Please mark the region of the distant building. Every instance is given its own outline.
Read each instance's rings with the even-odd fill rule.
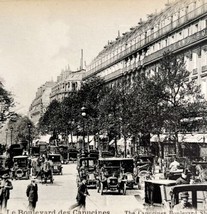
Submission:
[[[34,101],[33,99],[31,106],[30,104],[29,113],[29,117],[36,126],[40,118],[46,110],[46,109],[50,102],[50,95],[52,88],[53,87],[55,83],[53,81],[49,81],[47,82],[37,89],[36,95]]]
[[[207,100],[207,0],[179,0],[168,3],[161,12],[148,15],[148,19],[145,21],[140,20],[137,26],[131,27],[129,31],[122,34],[122,36],[119,35],[114,41],[110,41],[104,48],[95,58],[87,68],[85,79],[95,75],[102,77],[109,84],[113,85],[118,83],[124,77],[130,85],[136,76],[141,70],[145,71],[148,75],[159,69],[159,61],[162,57],[164,52],[168,50],[172,51],[176,54],[183,56],[186,63],[186,67],[190,72],[190,78],[194,80],[201,85],[202,92],[203,92]]]
[[[52,88],[50,96],[50,100],[52,101],[54,100],[61,101],[66,97],[67,97],[69,93],[76,91],[80,89],[83,77],[83,76],[85,73],[85,69],[80,68],[80,70],[75,71],[71,71],[69,67],[67,69],[62,71],[60,75],[57,77],[57,81],[56,82]]]

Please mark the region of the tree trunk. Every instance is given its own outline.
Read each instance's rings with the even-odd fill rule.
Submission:
[[[158,139],[158,143],[159,153],[159,157],[162,158],[162,143],[160,138],[160,134],[158,133],[157,135]]]
[[[175,148],[177,157],[180,157],[181,156],[180,151],[181,153],[180,148],[180,147],[178,139],[178,132],[176,132],[175,135]]]
[[[124,156],[126,159],[127,153],[127,148],[126,150],[127,144],[127,139],[124,135]]]
[[[117,141],[117,136],[115,136],[114,140],[115,148],[115,153],[117,157],[118,154]]]

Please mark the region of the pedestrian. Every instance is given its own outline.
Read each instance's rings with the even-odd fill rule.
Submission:
[[[172,172],[177,171],[179,166],[180,166],[180,163],[178,162],[176,157],[174,157],[173,162],[172,161],[169,167],[171,173]]]
[[[183,210],[184,209],[186,210],[193,209],[192,205],[189,201],[189,196],[188,192],[182,192],[181,194],[181,198],[180,203],[175,205],[173,209],[173,211],[179,212]]]
[[[79,207],[79,209],[81,209],[85,210],[86,202],[86,196],[90,196],[90,193],[89,195],[88,190],[86,184],[86,179],[87,178],[83,177],[80,185],[78,188],[77,198],[76,196],[77,203],[71,206],[70,209],[71,210],[72,210],[77,207]]]
[[[181,176],[182,177],[180,177],[176,180],[176,184],[180,185],[181,184],[189,184],[190,182],[189,175],[188,177],[189,174],[187,169],[186,169],[182,172]]]
[[[28,198],[29,203],[28,208],[30,211],[34,211],[36,207],[36,204],[38,200],[38,186],[36,182],[36,178],[34,177],[32,177],[31,182],[27,187],[26,192],[26,194]]]
[[[6,212],[7,207],[7,203],[10,197],[10,190],[14,189],[13,188],[12,182],[9,180],[9,176],[8,174],[4,174],[2,177],[2,180],[0,182],[0,213],[3,209],[3,212]]]

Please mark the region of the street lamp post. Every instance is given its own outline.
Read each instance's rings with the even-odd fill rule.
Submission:
[[[28,132],[29,136],[28,147],[28,154],[30,154],[31,138],[31,124],[28,124],[28,128],[29,134]]]
[[[8,134],[8,129],[5,130],[6,136],[6,146],[7,148],[7,144]]]
[[[85,123],[84,119],[86,116],[86,108],[83,106],[81,109],[81,114],[83,118],[83,135],[82,133],[83,137],[83,153],[85,153]]]
[[[13,127],[10,128],[11,134],[11,146],[13,142],[12,143],[13,139],[12,140],[13,137]]]

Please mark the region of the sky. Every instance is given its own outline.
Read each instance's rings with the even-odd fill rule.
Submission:
[[[80,67],[80,63],[81,49],[83,49],[84,57],[84,61],[88,64],[97,56],[109,40],[115,40],[119,30],[121,34],[129,30],[131,27],[136,26],[140,19],[146,20],[148,14],[158,11],[164,8],[168,0],[14,0],[0,0],[0,79],[3,83],[6,90],[10,91],[15,99],[16,105],[15,109],[17,113],[23,114],[27,114],[30,105],[34,99],[37,89],[47,81],[53,80],[56,81],[57,76],[62,72],[60,71],[69,65],[72,71]]]

